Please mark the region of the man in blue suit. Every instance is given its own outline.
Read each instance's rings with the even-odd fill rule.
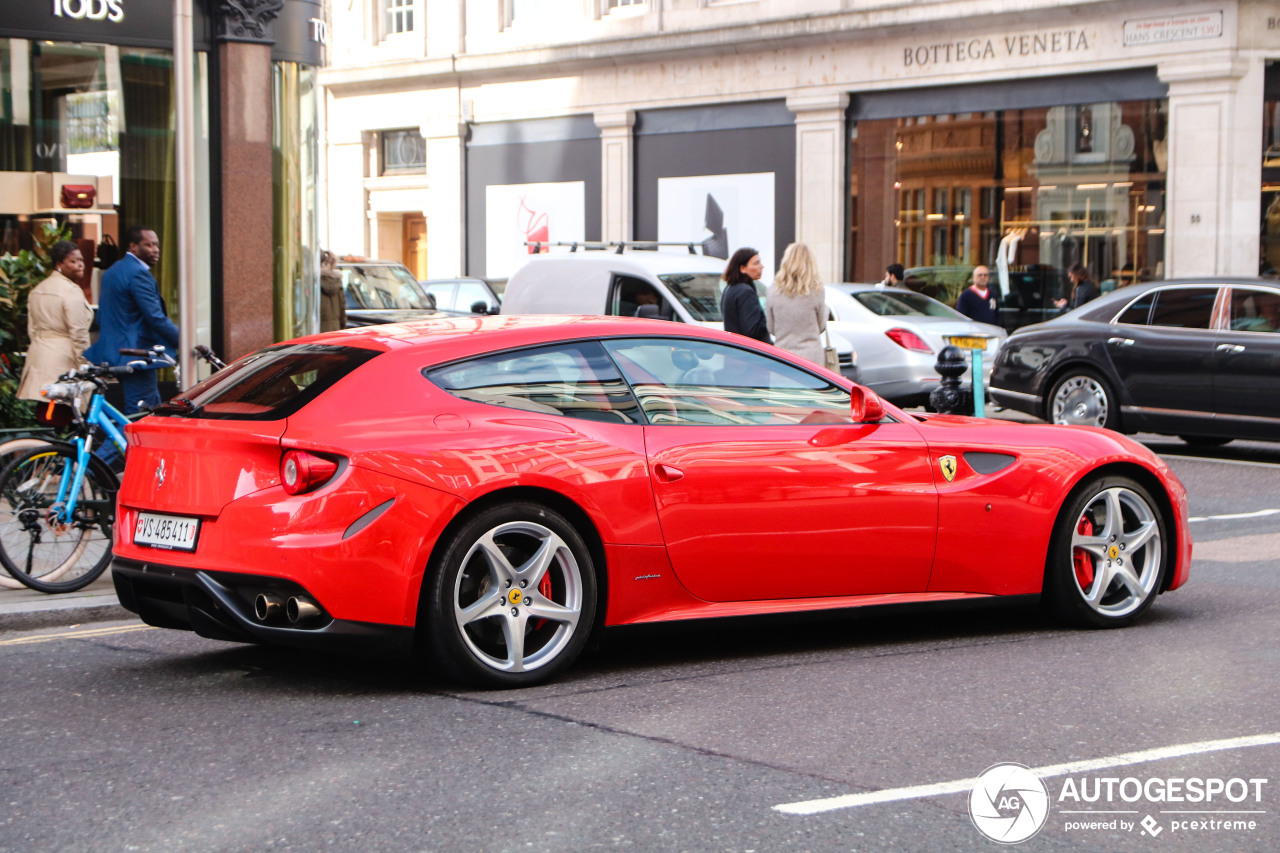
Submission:
[[[99,298],[99,338],[84,354],[85,359],[96,364],[122,365],[137,358],[118,354],[120,349],[149,349],[160,343],[172,351],[179,346],[179,330],[165,312],[156,281],[149,270],[159,261],[160,249],[156,232],[145,226],[134,225],[125,234],[127,253],[104,273],[101,279]],[[124,392],[126,414],[157,405],[161,402],[156,370],[140,370],[119,378]]]

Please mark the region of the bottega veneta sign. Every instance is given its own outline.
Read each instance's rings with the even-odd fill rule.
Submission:
[[[1000,58],[1023,58],[1047,54],[1058,54],[1083,51],[1090,49],[1089,36],[1085,30],[1055,30],[1034,33],[1018,34],[992,38],[976,38],[951,42],[929,44],[904,47],[903,67],[920,68]]]
[[[52,0],[53,14],[57,17],[66,17],[75,19],[106,20],[113,22],[119,22],[125,18],[121,0]]]

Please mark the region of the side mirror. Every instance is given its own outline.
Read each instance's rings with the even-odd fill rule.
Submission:
[[[483,300],[476,300],[471,304],[470,309],[471,313],[484,315],[489,313],[489,305]]]
[[[876,394],[858,385],[854,385],[851,390],[851,414],[853,423],[877,423],[883,418],[885,413],[882,402]]]

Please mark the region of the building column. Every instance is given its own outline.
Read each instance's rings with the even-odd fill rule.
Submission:
[[[623,241],[633,239],[634,216],[633,208],[634,152],[633,128],[635,121],[634,110],[595,113],[594,120],[601,133],[602,191],[602,239],[606,241]]]
[[[1258,275],[1261,184],[1264,60],[1225,51],[1217,54],[1167,60],[1158,64],[1158,78],[1169,85],[1169,160],[1167,170],[1167,195],[1165,276]]]
[[[796,114],[796,240],[807,244],[813,252],[823,281],[834,282],[844,279],[845,213],[845,141],[846,111],[849,101],[848,92],[794,95],[787,98],[787,108]]]
[[[222,339],[217,348],[227,362],[273,343],[273,268],[272,71],[271,48],[274,41],[271,25],[279,9],[268,0],[245,0],[237,7],[219,6],[218,32],[221,172],[221,265],[222,273],[220,307]]]
[[[441,102],[433,111],[433,117],[421,124],[421,132],[425,140],[426,150],[427,184],[425,208],[428,276],[432,278],[456,277],[465,274],[463,182],[465,129],[456,107],[446,112],[446,105]],[[456,90],[451,90],[456,106]]]

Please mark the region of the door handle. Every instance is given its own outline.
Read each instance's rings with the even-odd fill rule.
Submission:
[[[1235,354],[1241,353],[1245,351],[1245,347],[1243,345],[1219,344],[1216,348],[1218,352],[1224,353]]]
[[[655,473],[659,480],[666,482],[672,482],[680,480],[685,476],[683,471],[672,466],[661,463],[659,463],[654,466]]]
[[[1131,339],[1119,337],[1112,337],[1107,340],[1109,344],[1129,347],[1134,345],[1135,341]]]

